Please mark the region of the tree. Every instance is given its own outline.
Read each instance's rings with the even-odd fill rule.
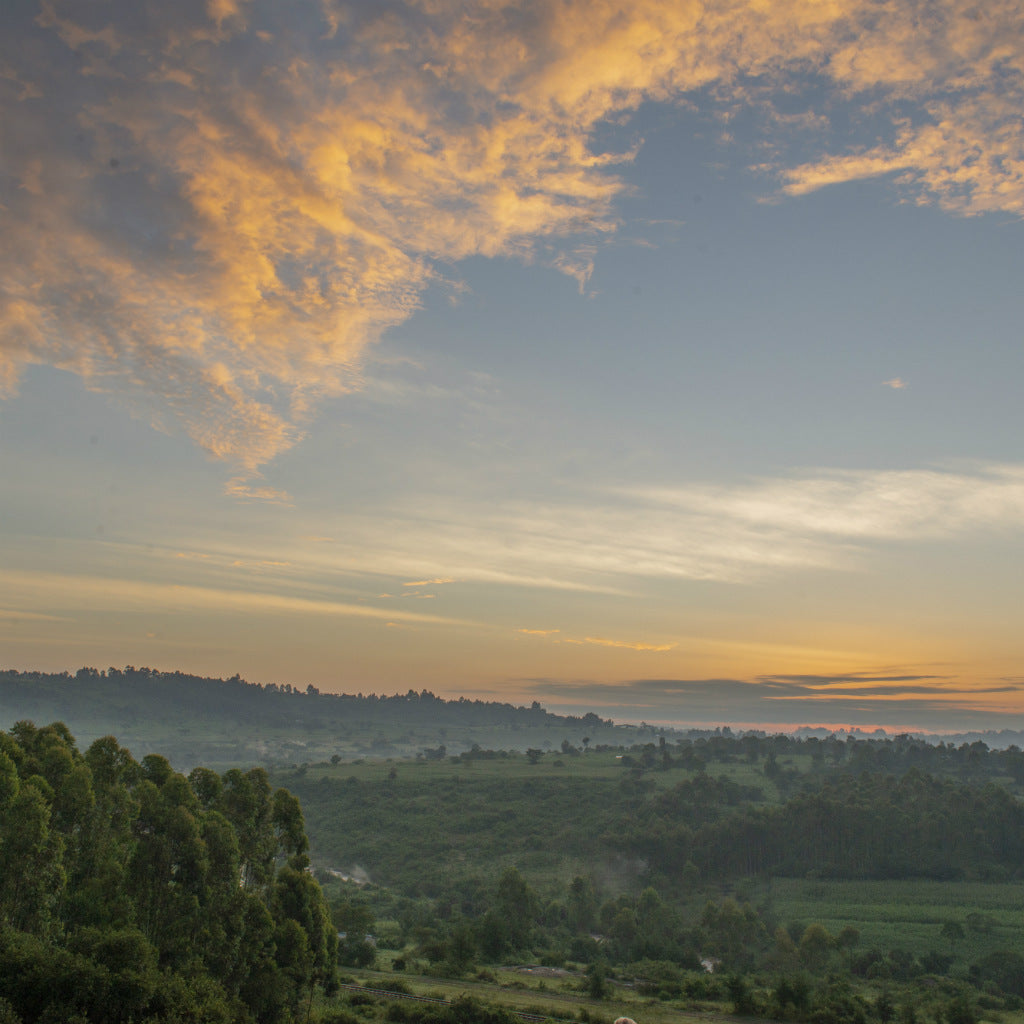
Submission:
[[[136,928],[114,929],[80,928],[71,935],[69,946],[71,950],[104,970],[96,972],[92,1000],[95,1007],[101,1009],[103,1019],[111,1024],[132,1021],[144,1012],[159,987],[160,977],[157,967],[157,951]]]
[[[367,938],[374,926],[374,914],[368,907],[342,900],[331,908],[331,920],[334,928],[338,934],[338,962],[343,965],[363,968],[372,966],[376,956],[374,948]]]
[[[191,957],[194,943],[202,925],[200,910],[208,867],[206,846],[201,839],[198,802],[184,778],[172,772],[165,773],[161,764],[153,771],[143,772],[148,775],[135,789],[138,807],[132,830],[136,843],[128,864],[127,887],[135,906],[135,918],[145,937],[159,949],[162,966],[183,966]],[[159,786],[153,779],[163,780]]]
[[[799,944],[799,952],[801,960],[809,969],[815,972],[821,971],[827,964],[831,951],[835,944],[831,936],[823,926],[813,922],[804,932]]]
[[[309,952],[308,971],[302,978],[302,985],[308,987],[317,982],[327,985],[333,978],[337,954],[337,932],[331,922],[330,915],[319,886],[307,869],[308,860],[303,853],[292,857],[277,873],[270,907],[280,929],[292,922],[300,927],[305,936],[305,947]],[[294,978],[299,960],[289,967]]]
[[[47,932],[51,924],[55,907],[63,892],[65,877],[62,859],[63,843],[50,827],[50,806],[48,797],[52,798],[53,791],[41,777],[32,776],[17,788],[0,818],[0,915],[15,928],[41,935]]]
[[[998,950],[988,954],[971,968],[971,980],[976,983],[993,982],[1002,992],[1024,998],[1024,956],[1015,951]]]
[[[874,1007],[875,1015],[882,1024],[887,1024],[895,1018],[896,1010],[891,997],[887,991],[882,991],[876,999]]]
[[[977,1024],[978,1018],[973,1006],[965,994],[961,993],[953,998],[947,1006],[945,1014],[946,1024]]]
[[[567,909],[568,923],[571,929],[576,932],[588,931],[594,927],[595,919],[598,903],[594,890],[593,884],[590,878],[578,875],[574,877],[569,887],[567,898]]]
[[[769,965],[776,969],[785,970],[793,970],[799,966],[799,953],[796,945],[787,930],[780,926],[774,931],[774,947],[769,957]]]
[[[767,942],[767,932],[763,922],[749,903],[741,906],[731,899],[726,899],[720,904],[706,903],[701,919],[701,926],[709,951],[720,958],[731,967],[742,966],[750,961],[754,952]]]
[[[238,836],[241,874],[244,887],[249,890],[262,891],[271,883],[279,839],[275,833],[271,788],[265,772],[258,767],[245,772],[238,769],[230,769],[223,777],[223,789],[218,808],[232,824]]]
[[[810,986],[806,978],[802,977],[791,978],[784,976],[779,978],[772,991],[770,1010],[772,1014],[782,1019],[786,1019],[795,1014],[798,1018],[804,1015],[810,1004]]]
[[[604,1000],[611,995],[612,990],[607,978],[607,968],[604,961],[598,960],[588,966],[585,973],[585,989],[590,998],[597,1000]]]
[[[277,844],[277,855],[292,856],[305,853],[308,848],[308,840],[305,833],[305,825],[300,803],[297,798],[284,789],[280,788],[274,792],[272,818]]]
[[[860,940],[860,934],[859,930],[852,926],[848,925],[840,930],[834,941],[837,948],[846,952],[848,961],[848,966],[852,966],[853,953]]]
[[[747,979],[741,975],[730,975],[726,982],[726,986],[733,1005],[732,1013],[743,1016],[749,1016],[757,1013],[757,1004]]]
[[[498,882],[495,894],[494,908],[507,925],[507,942],[514,948],[525,948],[528,944],[530,931],[534,923],[539,904],[536,894],[515,867],[509,867],[504,872]]]
[[[272,798],[262,773],[241,773],[222,780],[209,770],[197,769],[188,780],[173,770],[166,758],[151,753],[139,765],[109,736],[95,742],[83,758],[66,728],[59,724],[38,729],[25,721],[0,738],[0,1024],[23,1021],[116,1024],[145,1020],[200,1020],[214,1024],[254,1021],[263,1024],[292,1018],[300,995],[333,983],[337,941],[319,887],[309,871],[301,809],[293,796],[280,789]],[[243,843],[248,857],[250,885],[241,885]],[[219,807],[234,815],[242,832]]]
[[[940,933],[943,938],[949,942],[951,950],[956,943],[963,941],[966,936],[963,926],[958,922],[949,920],[943,923],[940,929]]]
[[[447,943],[445,960],[452,972],[457,975],[464,973],[470,965],[476,955],[476,942],[473,930],[469,923],[465,921],[460,921],[453,927]]]

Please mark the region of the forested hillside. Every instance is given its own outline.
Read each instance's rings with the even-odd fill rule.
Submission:
[[[397,995],[456,979],[504,1006],[524,985],[522,970],[548,972],[538,984],[569,1003],[541,1014],[590,1022],[614,992],[647,1024],[662,1024],[680,1012],[722,1012],[820,1024],[974,1024],[978,1019],[1024,1024],[1024,751],[972,743],[928,743],[909,736],[869,738],[619,730],[593,716],[558,718],[539,709],[443,701],[424,693],[395,698],[336,698],[226,681],[175,678],[140,670],[129,678],[110,673],[14,679],[14,690],[82,701],[99,692],[101,715],[136,714],[140,705],[174,723],[182,693],[193,705],[192,729],[204,708],[256,736],[294,709],[288,736],[315,729],[313,709],[343,709],[322,731],[328,756],[264,768],[193,769],[186,778],[155,752],[137,758],[108,735],[79,749],[66,726],[19,723],[0,737],[0,1024],[192,1022],[378,1024],[472,1024],[513,1019],[445,989],[454,1001],[443,1009],[410,1006],[353,988],[334,990],[337,967]],[[488,729],[508,739],[544,738],[534,745],[489,748],[472,738]],[[407,736],[413,756],[401,758],[386,737],[388,727]]]
[[[1024,807],[1018,799],[1024,779],[1024,753],[1016,748],[991,752],[983,745],[936,745],[910,739],[848,741],[747,736],[586,749],[567,743],[554,752],[476,751],[418,762],[361,759],[354,763],[322,764],[275,776],[302,798],[317,859],[345,872],[356,865],[385,885],[436,891],[486,866],[574,863],[590,866],[643,863],[643,874],[670,888],[681,884],[684,864],[707,881],[724,883],[747,877],[905,878],[1009,880],[1024,866]],[[406,847],[414,838],[420,863],[437,863],[437,872],[413,871]]]
[[[25,721],[0,737],[0,1020],[7,1024],[207,1022],[281,1024],[304,1017],[314,986],[333,987],[337,941],[320,888],[308,870],[307,841],[299,802],[284,789],[272,789],[262,769],[217,773],[197,767],[188,778],[174,772],[164,757],[150,754],[137,763],[111,736],[96,741],[82,754],[63,724],[38,728]]]
[[[105,735],[114,735],[137,756],[157,751],[184,772],[199,764],[222,768],[257,764],[277,768],[329,760],[456,755],[473,750],[558,751],[564,741],[576,746],[627,746],[657,740],[660,735],[673,740],[733,739],[730,729],[669,729],[647,725],[618,725],[593,713],[563,716],[546,711],[537,701],[526,706],[461,698],[445,700],[426,690],[410,689],[401,694],[323,693],[310,684],[255,685],[237,676],[222,679],[131,666],[101,670],[84,666],[75,672],[46,673],[0,670],[0,729],[21,721],[63,721],[84,744]],[[984,741],[1000,749],[1024,741],[1022,733],[1006,732],[945,739],[958,744]],[[804,730],[807,743],[824,742],[813,730]]]
[[[444,700],[425,690],[389,696],[321,693],[313,686],[251,684],[237,676],[226,680],[129,666],[123,669],[82,668],[73,674],[0,671],[0,727],[9,727],[19,720],[62,721],[85,742],[111,733],[137,755],[158,751],[183,771],[200,764],[216,766],[283,765],[362,756],[412,756],[425,750],[443,748],[455,754],[473,747],[551,748],[568,736],[578,743],[585,736],[596,742],[629,742],[655,734],[654,729],[615,725],[592,714],[572,718],[548,713],[537,702],[527,707],[468,699]]]
[[[717,735],[625,747],[563,745],[552,753],[478,750],[409,762],[384,759],[308,766],[276,776],[303,799],[315,866],[346,936],[339,949],[343,963],[461,977],[492,973],[499,964],[536,962],[565,977],[561,987],[601,994],[623,984],[659,1002],[692,1009],[729,1008],[742,1014],[822,1024],[902,1021],[906,1024],[969,1024],[986,1011],[1015,1014],[1024,1004],[1024,959],[1017,948],[1024,923],[1024,753],[1016,748],[993,752],[982,744],[927,744],[910,738],[862,740]]]

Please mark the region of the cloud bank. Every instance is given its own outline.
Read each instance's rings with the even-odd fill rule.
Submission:
[[[1024,721],[1017,706],[1021,687],[1018,681],[965,688],[960,682],[940,676],[887,673],[858,673],[833,676],[767,676],[752,680],[731,679],[638,679],[608,684],[587,681],[527,680],[528,692],[542,699],[548,709],[567,712],[594,711],[620,721],[700,725],[765,723],[779,727],[811,723],[917,729],[961,729],[990,727],[995,715],[1006,728],[1019,728]]]
[[[498,508],[418,496],[414,509],[347,520],[347,537],[334,545],[338,562],[352,569],[402,576],[411,570],[429,577],[608,592],[628,591],[637,579],[681,579],[748,583],[785,573],[813,570],[853,571],[865,564],[870,552],[890,543],[954,542],[1024,532],[1024,467],[1017,465],[978,465],[959,468],[875,471],[815,470],[786,478],[752,479],[728,485],[698,485],[588,493],[583,501],[561,503],[505,502]]]
[[[639,0],[625,7],[610,0],[338,2],[334,0],[188,0],[166,5],[44,0],[5,5],[0,23],[0,390],[12,394],[27,365],[66,368],[130,404],[134,414],[165,430],[180,429],[211,455],[239,468],[233,487],[241,496],[280,498],[247,484],[265,463],[297,442],[322,400],[359,386],[359,364],[367,346],[415,311],[426,287],[450,277],[450,265],[473,254],[541,261],[585,283],[599,242],[616,228],[615,202],[627,188],[615,169],[633,155],[597,150],[594,132],[648,102],[709,103],[726,118],[753,105],[773,128],[764,170],[791,196],[856,178],[891,174],[904,196],[961,214],[1024,211],[1024,44],[1020,2],[809,0],[767,5],[753,0]],[[865,132],[836,139],[826,115],[839,104]],[[804,114],[783,116],[772,105],[780,91],[804,104]],[[792,156],[804,127],[817,157]]]

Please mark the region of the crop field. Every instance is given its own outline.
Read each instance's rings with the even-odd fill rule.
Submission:
[[[759,898],[769,898],[774,914],[782,921],[819,922],[833,934],[850,925],[860,931],[859,949],[902,949],[918,956],[934,951],[955,956],[955,963],[970,963],[997,949],[1020,951],[1024,942],[1024,883],[999,883],[905,880],[881,881],[837,881],[774,879],[763,891]],[[963,937],[950,937],[942,931],[947,922],[961,925]]]

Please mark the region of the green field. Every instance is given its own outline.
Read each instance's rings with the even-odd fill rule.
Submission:
[[[518,969],[496,968],[487,972],[494,980],[481,980],[477,978],[448,979],[416,974],[396,974],[387,970],[355,970],[350,972],[350,980],[369,990],[386,991],[397,982],[414,995],[451,1000],[466,996],[513,1011],[545,1016],[554,1021],[589,1020],[595,1024],[609,1024],[620,1016],[627,1016],[641,1024],[669,1024],[686,1021],[717,1021],[721,1024],[736,1019],[728,1015],[728,1002],[709,1003],[696,1007],[685,1007],[638,995],[630,985],[612,985],[612,993],[603,1001],[593,1000],[581,992],[582,976],[578,971],[563,978],[541,977],[528,973],[529,968]],[[352,993],[343,991],[336,998],[320,1000],[321,1013],[329,1017],[331,1008],[348,1006]]]
[[[622,755],[613,752],[592,750],[585,754],[565,755],[555,751],[546,752],[534,765],[521,753],[511,751],[507,757],[472,759],[452,757],[437,761],[417,760],[401,758],[361,758],[341,761],[335,765],[322,762],[291,771],[279,771],[275,774],[287,785],[300,778],[307,781],[356,779],[360,782],[383,782],[389,779],[397,781],[438,782],[467,778],[504,780],[545,779],[578,779],[596,782],[618,782],[629,775],[629,766],[623,763]],[[738,763],[709,765],[706,774],[760,789],[766,801],[775,802],[780,798],[777,789],[765,776],[759,764]],[[653,790],[668,789],[687,779],[693,778],[697,772],[674,766],[670,771],[644,772],[645,784]]]
[[[831,881],[775,879],[756,893],[759,899],[768,899],[773,912],[781,921],[819,922],[834,935],[849,925],[860,931],[859,949],[901,949],[918,956],[934,951],[955,956],[954,966],[970,963],[997,949],[1020,950],[1024,944],[1024,883],[1005,884],[908,880],[878,881]],[[965,937],[951,941],[941,933],[945,922],[956,922],[962,926]]]

